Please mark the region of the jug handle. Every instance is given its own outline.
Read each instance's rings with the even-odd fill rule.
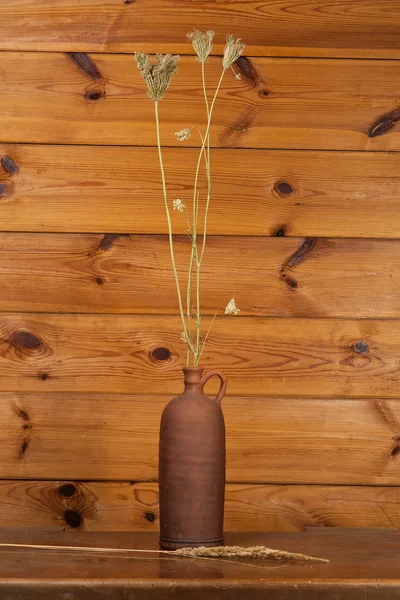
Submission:
[[[213,400],[219,405],[220,405],[223,398],[226,392],[227,384],[227,379],[225,375],[218,370],[211,370],[204,375],[201,379],[201,385],[202,389],[205,384],[211,377],[215,376],[219,377],[221,383],[219,391],[217,395]]]

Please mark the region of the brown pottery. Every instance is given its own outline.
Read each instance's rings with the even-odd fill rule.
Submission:
[[[227,385],[226,377],[217,370],[210,371],[203,376],[203,368],[199,367],[184,367],[184,392],[169,402],[162,414],[160,430],[159,457],[160,534],[160,546],[165,549],[173,550],[181,547],[202,546],[215,546],[223,544],[224,495],[225,487],[225,427],[221,404]],[[218,376],[221,382],[219,393],[215,398],[211,398],[203,392],[203,386],[213,376]]]

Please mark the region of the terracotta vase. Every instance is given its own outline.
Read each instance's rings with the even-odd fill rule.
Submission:
[[[227,381],[224,375],[215,369],[202,376],[203,368],[199,367],[184,367],[184,392],[171,400],[164,410],[161,418],[159,454],[160,547],[171,550],[183,547],[204,546],[215,546],[223,544],[224,494],[225,490],[225,427],[223,414],[221,408],[221,401],[226,391]],[[203,386],[213,376],[218,376],[221,382],[219,393],[215,398],[211,398],[203,392]]]

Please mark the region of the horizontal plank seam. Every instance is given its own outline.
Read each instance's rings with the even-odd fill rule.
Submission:
[[[291,402],[322,401],[326,402],[340,400],[348,402],[369,402],[377,400],[382,400],[395,401],[400,400],[400,398],[386,397],[382,395],[378,397],[375,396],[371,397],[359,396],[361,397],[335,396],[305,396],[259,395],[253,395],[249,394],[243,395],[231,395],[227,394],[226,396],[233,400],[236,398],[243,399],[252,399],[256,398],[266,400],[273,400],[278,398],[282,401],[288,400]],[[142,394],[135,394],[127,392],[76,392],[50,391],[53,397],[65,395],[67,393],[69,397],[90,398],[96,398],[100,396],[105,397],[118,397],[150,399],[155,398],[162,398],[167,401],[171,398],[171,394],[150,393]],[[24,397],[35,396],[42,396],[47,393],[42,391],[24,392],[18,390],[10,391],[0,391],[0,403],[3,396],[6,396],[8,401],[10,393],[20,394]]]
[[[276,486],[276,485],[288,487],[327,488],[383,488],[387,489],[400,490],[400,485],[377,483],[312,483],[304,482],[294,483],[282,481],[247,481],[227,480],[225,484],[231,485],[266,486]],[[101,483],[114,484],[125,483],[132,486],[138,484],[157,484],[159,480],[153,479],[138,479],[132,480],[122,479],[78,478],[80,479],[57,478],[48,478],[44,477],[36,478],[21,478],[15,479],[11,477],[0,477],[0,482],[20,483],[33,482],[47,482],[62,483],[66,482],[77,483]]]
[[[228,238],[235,238],[239,240],[268,239],[275,239],[277,244],[286,242],[283,241],[288,238],[300,241],[306,238],[311,238],[316,240],[349,241],[382,242],[389,242],[396,243],[400,242],[400,237],[365,237],[343,236],[293,235],[277,236],[273,234],[258,234],[254,235],[244,234],[213,234],[207,233],[207,239]],[[48,235],[55,236],[101,236],[105,235],[105,231],[66,231],[14,230],[2,229],[0,234],[18,234],[48,236]],[[112,227],[107,230],[107,234],[114,234],[118,236],[134,238],[145,237],[163,238],[168,242],[168,233],[138,232],[116,232]],[[187,240],[187,235],[183,234],[173,234],[174,239],[183,239]],[[198,237],[202,238],[201,232]]]
[[[228,147],[214,146],[212,151],[219,152],[231,151],[240,152],[261,153],[265,151],[270,152],[292,152],[290,153],[306,152],[322,154],[338,153],[348,154],[348,153],[364,155],[380,155],[391,154],[396,155],[400,153],[400,150],[376,150],[344,149],[318,149],[306,148],[302,149],[286,147],[282,148],[268,147],[263,148],[257,147]],[[63,142],[17,142],[0,142],[6,145],[15,145],[32,147],[39,146],[45,147],[49,146],[70,147],[74,147],[78,148],[85,147],[87,148],[92,147],[95,152],[100,148],[107,148],[114,149],[119,147],[123,148],[127,148],[131,147],[137,149],[157,151],[157,146],[149,146],[141,144],[137,145],[123,144],[101,144],[85,143],[79,144],[75,142],[71,143]],[[173,146],[162,145],[164,148],[170,151],[183,152],[186,150],[200,150],[200,146],[192,146],[188,145],[182,146],[177,145]]]
[[[336,149],[324,148],[311,148],[269,147],[254,147],[250,146],[238,147],[233,147],[212,146],[212,151],[224,151],[228,150],[243,151],[258,151],[307,152],[324,152],[370,154],[378,154],[382,155],[389,154],[399,154],[400,150],[386,150],[382,149],[362,150],[358,149],[354,150],[345,148]],[[111,144],[75,143],[47,142],[7,141],[0,138],[0,144],[8,145],[41,146],[64,146],[87,147],[99,148],[103,147],[108,148],[135,148],[152,149],[157,150],[157,146],[138,144]],[[174,149],[183,149],[183,147],[163,145],[163,149],[167,150]],[[200,146],[185,145],[185,148],[197,149],[200,150]],[[369,139],[366,134],[366,139]]]
[[[400,397],[384,396],[385,395],[373,396],[344,396],[343,394],[338,396],[333,395],[322,397],[308,396],[304,395],[300,398],[295,395],[286,394],[283,398],[280,394],[266,396],[257,394],[248,394],[241,396],[227,393],[224,398],[238,398],[270,400],[279,399],[283,401],[312,401],[317,400],[326,402],[340,400],[349,402],[358,401],[374,401],[378,400],[394,402],[400,401]],[[23,392],[19,389],[10,388],[5,390],[0,389],[0,404],[1,402],[1,396],[12,394],[22,394],[26,397],[38,395],[42,397],[53,397],[58,394],[78,395],[82,400],[86,396],[96,396],[103,395],[114,397],[124,396],[133,397],[145,397],[140,394],[131,394],[120,392],[78,392],[66,388],[55,390],[44,389],[39,392],[37,389]],[[146,394],[146,397],[159,397],[161,394]],[[176,394],[172,393],[166,397],[166,401]]]
[[[108,312],[68,312],[28,311],[13,311],[0,309],[0,315],[18,316],[20,315],[78,316],[115,317],[113,318],[134,317],[150,317],[153,319],[161,319],[179,317],[179,312],[171,313],[158,313],[158,314],[142,312],[122,312],[118,313]],[[316,321],[331,321],[380,322],[400,322],[400,317],[386,317],[382,316],[370,317],[349,316],[327,317],[323,316],[307,317],[259,315],[241,315],[236,317],[236,319],[248,319],[282,320],[293,321],[306,320],[311,322]],[[211,319],[214,315],[211,313],[203,316],[204,320]],[[216,316],[216,321],[220,321],[224,319],[224,315]]]
[[[250,60],[265,59],[281,61],[284,60],[293,60],[346,61],[363,61],[400,62],[400,57],[362,56],[334,56],[288,55],[278,56],[275,54],[250,54],[242,55]],[[0,53],[21,54],[50,54],[57,55],[68,54],[72,52],[81,52],[89,55],[93,54],[105,56],[133,56],[134,50],[126,51],[105,52],[104,50],[88,49],[83,48],[77,49],[73,43],[74,50],[57,50],[27,49],[23,47],[16,47],[12,49],[6,48],[2,48],[0,43]],[[169,52],[185,58],[196,57],[195,52],[181,53],[175,52],[170,50]],[[210,56],[216,58],[222,58],[223,53],[217,53],[211,52]],[[314,46],[301,46],[306,49],[314,50]],[[290,46],[272,46],[275,48],[290,48]],[[170,47],[174,44],[167,41],[164,45]],[[184,40],[173,43],[179,45],[185,43]],[[146,52],[151,55],[155,55],[158,51],[150,52]],[[360,49],[366,51],[371,51],[369,47]],[[322,46],[317,48],[322,51],[326,48]],[[397,51],[397,48],[388,48],[392,51]],[[161,50],[163,43],[158,44]],[[150,42],[155,46],[156,42]],[[246,44],[250,47],[254,44]],[[140,51],[139,43],[137,50]],[[346,52],[345,46],[342,51]],[[265,48],[270,47],[265,44]]]

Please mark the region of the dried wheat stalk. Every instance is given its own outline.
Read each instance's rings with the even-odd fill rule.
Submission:
[[[303,554],[290,552],[281,550],[271,549],[264,546],[245,547],[235,546],[219,546],[215,547],[182,548],[173,552],[179,556],[196,557],[209,557],[232,558],[272,558],[278,560],[301,560],[317,562],[329,562],[329,560],[323,558],[315,557]]]
[[[235,546],[219,546],[211,548],[207,547],[189,548],[184,548],[172,551],[141,549],[108,548],[76,546],[65,546],[32,544],[0,543],[0,547],[26,548],[42,550],[62,550],[96,552],[123,553],[158,553],[167,554],[171,556],[178,556],[190,558],[272,558],[278,560],[296,560],[318,562],[330,562],[326,559],[302,554],[268,548],[264,546],[245,547]]]

